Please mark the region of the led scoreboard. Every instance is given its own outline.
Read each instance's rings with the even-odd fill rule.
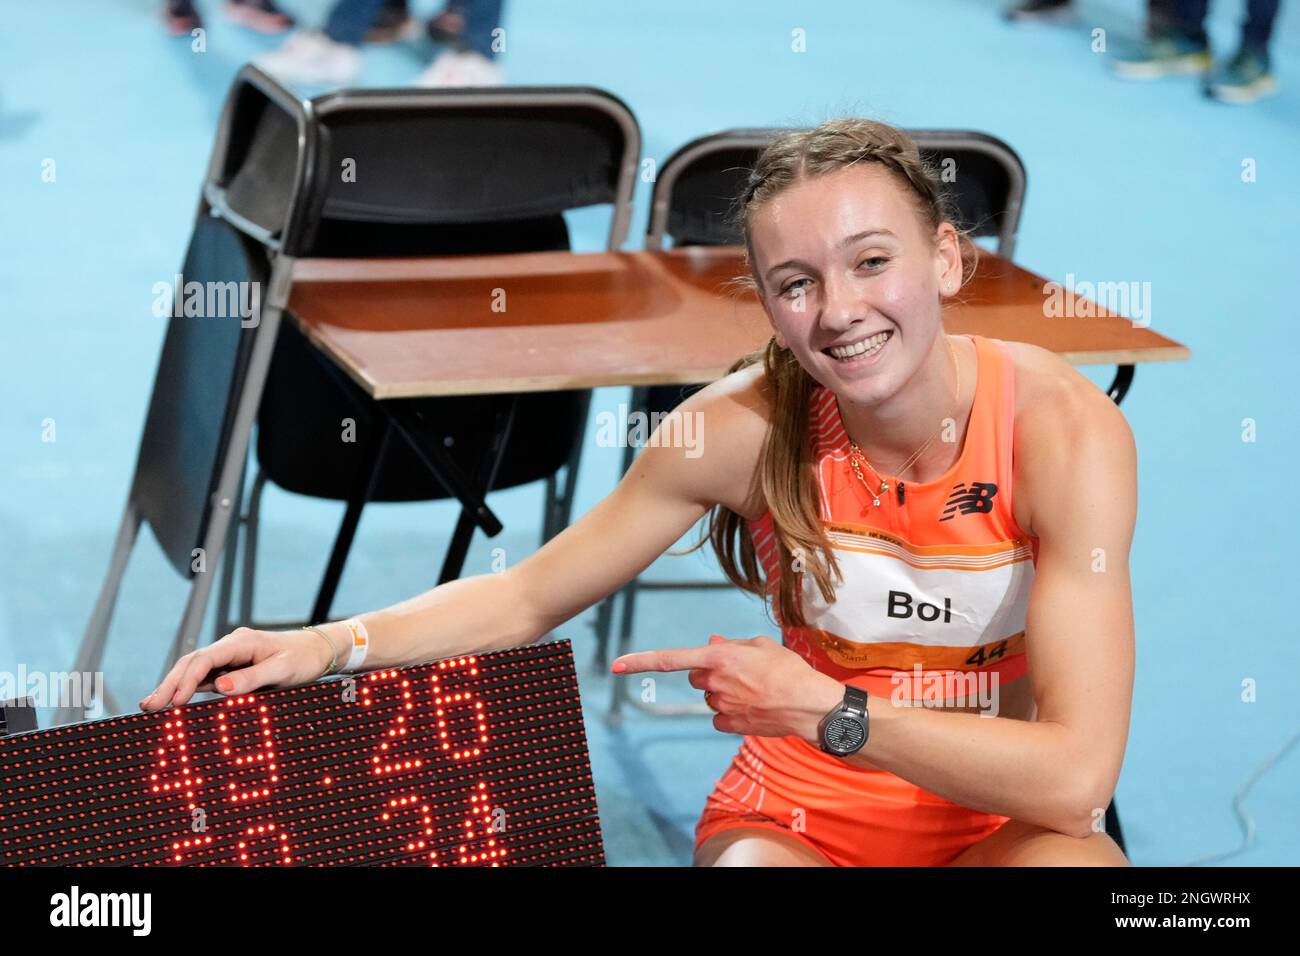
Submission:
[[[446,866],[603,865],[604,857],[570,642],[555,642],[331,679],[308,685],[0,737],[0,861],[8,865],[401,865]]]

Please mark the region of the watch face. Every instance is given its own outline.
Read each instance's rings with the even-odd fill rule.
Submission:
[[[865,743],[866,731],[862,721],[856,716],[845,714],[835,717],[826,724],[823,735],[823,741],[828,750],[838,754],[848,754],[857,751]]]

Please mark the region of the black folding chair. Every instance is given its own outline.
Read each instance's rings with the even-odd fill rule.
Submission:
[[[296,330],[280,334],[296,259],[303,255],[406,254],[463,249],[477,228],[479,248],[494,247],[493,230],[519,228],[517,238],[498,244],[508,248],[565,248],[568,242],[560,212],[605,201],[614,205],[608,247],[617,248],[626,236],[640,139],[635,119],[620,100],[589,87],[355,91],[303,101],[251,65],[237,75],[223,111],[185,265],[185,280],[211,288],[247,281],[257,292],[252,316],[226,319],[175,315],[170,320],[144,430],[136,471],[104,583],[73,669],[99,671],[118,590],[141,524],[147,521],[176,571],[190,582],[190,595],[165,665],[193,649],[232,519],[239,511],[249,439],[255,416],[273,432],[286,424],[262,398],[273,354],[286,375],[312,375],[293,364]],[[402,467],[386,454],[390,436],[399,436],[434,482],[404,488],[455,496],[463,510],[444,575],[457,575],[475,525],[493,536],[501,527],[483,496],[512,475],[501,467],[516,403],[511,399],[494,407],[493,431],[484,439],[480,405],[450,404],[431,409],[361,404],[357,429],[374,461]],[[550,406],[569,417],[548,423],[553,440],[568,454],[585,418],[589,395],[569,396]],[[335,391],[313,395],[324,403],[357,396],[341,372],[321,361]],[[566,518],[572,483],[551,496],[544,535]],[[359,159],[355,193],[338,193],[339,158]],[[382,469],[369,468],[363,493],[403,487],[398,479],[381,487]],[[456,143],[477,143],[478,152],[454,154]],[[353,460],[349,480],[367,467],[362,456]],[[59,723],[79,719],[77,711],[63,709]],[[474,139],[478,128],[492,128],[495,137]],[[515,465],[523,475],[532,463]]]
[[[189,596],[167,662],[194,645],[238,495],[249,436],[290,282],[293,259],[276,254],[296,235],[298,200],[309,192],[316,135],[309,107],[264,77],[244,71],[234,85],[222,115],[164,341],[140,444],[135,472],[103,584],[73,666],[75,673],[100,671],[118,591],[142,524],[148,524],[173,569],[189,584]],[[291,149],[282,158],[286,175],[283,199],[277,208],[265,210],[261,223],[243,217],[228,205],[224,191],[229,166],[251,130],[233,125],[233,119],[253,120],[238,108],[248,97],[256,97],[283,115]],[[249,290],[250,315],[230,314],[228,290]],[[185,314],[186,288],[199,289],[196,314]],[[71,722],[85,716],[72,708],[61,708],[55,724]],[[226,308],[208,309],[208,290],[217,304],[224,300]]]
[[[627,233],[640,139],[636,121],[624,104],[605,92],[589,88],[524,87],[474,90],[372,90],[339,92],[312,101],[321,132],[322,168],[332,171],[305,226],[302,257],[348,258],[525,252],[570,249],[564,211],[607,202],[613,211],[606,248],[617,249]],[[259,415],[256,448],[258,468],[242,523],[245,533],[239,615],[229,618],[236,548],[228,549],[216,625],[218,635],[237,623],[258,626],[252,608],[260,502],[267,481],[294,493],[348,502],[310,617],[313,622],[327,618],[364,505],[372,501],[422,501],[449,497],[450,492],[420,461],[430,447],[440,449],[481,488],[496,490],[546,480],[541,539],[543,544],[568,524],[590,400],[590,389],[540,393],[521,403],[515,394],[375,402],[288,323],[282,325]],[[471,510],[461,513],[438,582],[459,576],[476,523]],[[357,441],[341,441],[344,421],[351,421]],[[420,436],[420,441],[394,442],[393,433]]]

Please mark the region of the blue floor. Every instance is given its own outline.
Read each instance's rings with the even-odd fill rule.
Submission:
[[[1291,471],[1300,441],[1295,385],[1300,132],[1300,15],[1285,7],[1273,50],[1282,93],[1253,107],[1222,107],[1196,95],[1189,80],[1130,86],[1110,78],[1092,31],[1105,28],[1108,50],[1138,29],[1139,2],[1083,3],[1073,26],[1012,28],[997,18],[1000,2],[603,4],[556,0],[512,4],[506,15],[508,80],[519,84],[590,84],[619,94],[641,120],[645,155],[661,159],[687,139],[731,126],[807,125],[837,115],[862,113],[902,125],[983,129],[1010,141],[1028,165],[1029,189],[1017,259],[1048,277],[1151,282],[1153,327],[1191,346],[1192,362],[1142,367],[1125,407],[1139,442],[1141,499],[1133,562],[1139,664],[1131,736],[1117,798],[1134,863],[1179,864],[1235,850],[1244,832],[1231,804],[1240,791],[1257,836],[1232,862],[1269,866],[1300,863],[1300,748],[1279,754],[1300,729],[1300,707],[1283,685],[1300,665],[1300,632],[1293,615],[1298,506]],[[0,42],[0,436],[0,671],[68,668],[90,612],[128,487],[164,325],[149,312],[154,282],[170,278],[184,250],[220,104],[235,69],[274,42],[225,24],[211,1],[206,53],[162,34],[155,0],[68,0],[5,4]],[[577,647],[608,858],[612,864],[674,865],[688,862],[692,829],[705,795],[738,744],[700,719],[603,721],[610,678],[590,670],[590,611],[560,629]],[[335,609],[347,613],[391,603],[428,586],[454,516],[445,503],[368,508]],[[151,688],[183,603],[182,587],[147,536],[129,572],[114,625],[106,677],[127,702]],[[271,492],[266,503],[257,613],[266,618],[306,613],[342,508]],[[741,594],[644,598],[636,625],[641,646],[703,642],[711,631],[739,637],[774,632],[757,603]],[[507,560],[527,555],[539,533],[539,489],[500,494]],[[414,45],[367,50],[365,84],[400,85],[416,76],[430,50]],[[596,447],[593,425],[577,494],[581,514],[617,481],[619,450]],[[1217,2],[1211,32],[1217,50],[1231,48],[1240,4]],[[584,212],[572,221],[579,248],[598,248],[606,219]],[[661,561],[652,574],[711,576],[699,555]],[[466,573],[488,571],[489,544],[477,540]],[[321,0],[283,4],[308,20],[323,18]],[[600,390],[592,411],[615,410],[625,391]],[[643,229],[650,186],[642,183],[633,235]],[[807,53],[789,52],[792,29],[806,29]],[[1243,442],[1243,419],[1253,419],[1258,440]],[[1254,160],[1256,182],[1242,182],[1243,160]],[[660,696],[689,695],[683,679]]]

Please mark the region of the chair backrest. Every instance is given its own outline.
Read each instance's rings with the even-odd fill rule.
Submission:
[[[728,214],[761,150],[786,129],[732,129],[695,140],[678,149],[661,167],[654,186],[646,246],[660,249],[667,237],[675,245],[729,245],[744,242],[740,232],[728,222]],[[907,130],[923,154],[942,174],[953,173],[949,183],[961,226],[978,236],[996,236],[998,254],[1012,257],[1027,183],[1024,167],[1016,153],[1003,141],[982,133],[966,131]]]
[[[254,67],[246,67],[236,82],[225,159],[210,172],[212,202],[235,220],[263,229],[263,238],[289,256],[438,255],[459,228],[545,220],[569,210],[608,202],[613,208],[607,248],[618,248],[627,236],[640,142],[639,128],[631,111],[613,95],[592,87],[510,87],[467,89],[387,89],[338,91],[302,104]]]
[[[311,136],[303,137],[291,112],[270,97],[242,103],[249,119],[233,122],[241,157],[219,171],[220,197],[236,217],[265,229],[282,254],[318,258],[507,253],[571,248],[564,212],[596,204],[612,207],[606,248],[618,249],[628,234],[641,137],[633,113],[613,95],[590,87],[505,87],[464,90],[348,90],[322,96],[308,103]],[[363,442],[340,442],[340,420],[351,417],[360,431],[375,423],[373,405],[357,388],[328,374],[298,331],[286,325],[280,331],[258,419],[257,456],[263,472],[279,486],[298,493],[338,499],[354,489],[366,466]],[[585,391],[537,395],[520,407],[496,488],[528,482],[555,472],[581,437],[587,398]],[[401,441],[391,445],[373,499],[393,501],[442,497],[445,493]],[[440,401],[445,444],[472,461],[486,437],[483,426],[495,407],[487,396]],[[293,143],[315,150],[306,161],[292,159]],[[307,169],[303,187],[295,194],[294,182]]]
[[[222,113],[183,266],[156,310],[169,316],[139,450],[130,496],[131,506],[153,532],[170,564],[185,578],[195,575],[195,552],[206,540],[225,459],[231,442],[238,398],[243,393],[255,340],[263,327],[262,312],[269,295],[270,254],[293,229],[288,218],[296,197],[305,193],[314,141],[309,104],[302,102],[261,72],[246,67],[232,85]],[[250,219],[231,207],[224,190],[255,145],[262,156],[283,164],[288,199]],[[236,183],[236,197],[258,186],[254,180]],[[258,134],[269,127],[274,136]]]
[[[195,574],[195,549],[201,548],[213,510],[220,472],[233,428],[237,395],[241,393],[256,331],[268,269],[262,248],[223,220],[201,213],[197,220],[179,278],[173,277],[160,297],[170,315],[139,450],[130,500],[156,536],[170,564],[185,578]]]

